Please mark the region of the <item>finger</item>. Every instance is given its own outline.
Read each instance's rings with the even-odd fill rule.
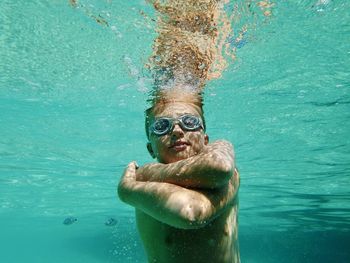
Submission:
[[[139,166],[136,161],[134,161],[135,169],[138,169],[139,167]]]
[[[129,163],[128,166],[129,167],[131,168],[132,166],[132,169],[138,169],[139,167],[139,166],[136,161],[133,161]]]
[[[135,162],[130,162],[126,168],[124,172],[124,177],[133,177],[135,173],[136,167]]]

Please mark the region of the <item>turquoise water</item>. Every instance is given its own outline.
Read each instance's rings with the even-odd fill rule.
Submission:
[[[132,209],[119,201],[116,196],[116,185],[125,166],[132,159],[141,164],[152,161],[145,147],[146,139],[143,129],[143,112],[151,82],[142,66],[147,60],[155,34],[152,20],[140,14],[140,9],[152,18],[152,9],[143,1],[80,1],[79,8],[72,8],[68,1],[4,1],[0,3],[0,262],[145,262],[145,256],[136,232]],[[238,164],[241,174],[239,232],[242,263],[303,262],[345,263],[350,262],[350,66],[350,1],[340,0],[276,1],[271,18],[266,19],[256,7],[249,11],[243,8],[235,26],[249,25],[244,44],[237,51],[237,58],[224,73],[222,78],[209,83],[205,95],[205,109],[210,140],[225,138],[235,143]],[[68,225],[62,224],[67,217],[77,218],[76,222]],[[117,221],[115,225],[105,225],[111,217]]]

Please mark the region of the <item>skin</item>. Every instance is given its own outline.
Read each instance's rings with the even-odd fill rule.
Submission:
[[[147,147],[151,155],[157,159],[160,163],[153,163],[138,167],[135,162],[130,163],[125,171],[118,187],[118,193],[121,200],[136,208],[136,216],[138,229],[150,262],[186,262],[197,263],[206,262],[219,263],[228,262],[233,263],[240,262],[237,235],[237,226],[239,175],[235,167],[233,147],[228,141],[217,141],[209,144],[209,138],[202,129],[194,131],[185,131],[177,124],[169,134],[162,136],[150,135],[149,142]],[[200,111],[190,104],[182,102],[173,102],[165,105],[150,118],[167,117],[176,118],[186,113],[200,116]]]

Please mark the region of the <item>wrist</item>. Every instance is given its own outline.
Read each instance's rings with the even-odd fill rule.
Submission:
[[[159,173],[162,171],[164,164],[158,163],[149,163],[151,164],[147,164],[141,167],[136,170],[136,180],[145,182],[146,181],[153,181],[157,182],[159,177]]]

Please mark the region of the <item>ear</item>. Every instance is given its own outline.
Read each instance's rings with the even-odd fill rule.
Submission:
[[[155,154],[153,150],[150,142],[148,142],[147,145],[147,149],[150,154],[152,157],[152,158],[156,158]]]
[[[204,143],[206,146],[209,142],[209,137],[206,133],[204,139]]]

